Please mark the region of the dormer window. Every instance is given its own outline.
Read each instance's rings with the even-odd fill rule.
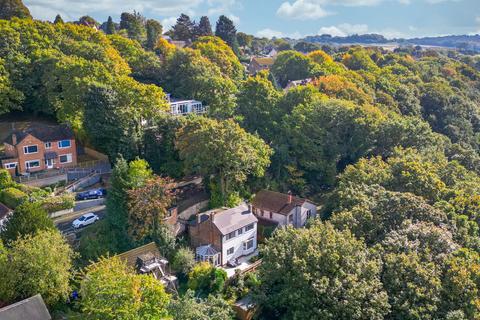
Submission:
[[[71,141],[69,140],[60,140],[62,141],[58,141],[58,148],[69,148],[71,145]]]

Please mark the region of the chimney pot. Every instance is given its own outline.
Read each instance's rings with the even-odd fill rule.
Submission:
[[[288,204],[291,204],[293,199],[292,192],[290,191],[288,191]]]
[[[253,213],[253,207],[251,203],[249,203],[248,206],[248,211],[249,213]]]

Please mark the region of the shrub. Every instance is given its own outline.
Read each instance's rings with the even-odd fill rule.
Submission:
[[[194,266],[195,264],[195,260],[194,253],[189,248],[183,247],[177,250],[175,254],[172,262],[172,266],[174,270],[183,274],[188,274]]]
[[[188,275],[188,288],[194,290],[198,296],[205,297],[211,294],[217,294],[223,291],[225,282],[227,278],[226,272],[222,269],[216,268],[207,262],[201,262],[193,267],[192,271]]]
[[[47,198],[42,201],[42,207],[49,213],[73,208],[75,204],[75,202],[73,194],[65,194],[61,196],[51,197]]]
[[[0,189],[11,187],[14,183],[12,180],[11,176],[8,171],[4,169],[0,169]]]
[[[12,187],[10,187],[1,191],[0,196],[0,201],[4,203],[7,207],[14,209],[28,199],[28,195],[22,191]]]

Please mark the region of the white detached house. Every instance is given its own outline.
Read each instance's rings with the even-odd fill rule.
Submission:
[[[229,209],[225,208],[213,210],[203,213],[197,215],[197,219],[189,228],[189,233],[192,244],[196,250],[196,257],[197,261],[207,261],[216,266],[226,265],[229,261],[234,261],[238,258],[252,254],[257,250],[257,224],[258,220],[252,212],[252,207],[244,203],[236,207]]]

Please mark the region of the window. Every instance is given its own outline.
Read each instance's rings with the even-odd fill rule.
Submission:
[[[255,239],[251,238],[250,239],[244,242],[243,245],[243,249],[246,250],[251,250],[249,249],[253,248],[254,244],[254,240]]]
[[[13,169],[17,167],[17,163],[16,162],[14,163],[7,163],[4,165],[5,169]]]
[[[234,253],[234,247],[232,247],[227,250],[227,255],[230,255]]]
[[[30,161],[26,161],[25,164],[27,169],[36,168],[40,167],[40,161],[38,160],[34,160]]]
[[[230,239],[235,237],[235,231],[232,232],[226,235],[226,240],[230,240]]]
[[[62,141],[58,141],[58,147],[61,148],[69,148],[71,145],[71,141],[69,140],[60,140]]]
[[[60,158],[59,156],[60,163],[68,163],[72,162],[72,154],[68,154],[64,155],[60,155]]]
[[[291,223],[293,222],[293,214],[292,214],[288,216],[288,220],[290,224]]]
[[[51,149],[52,145],[51,142],[46,142],[45,145],[46,150],[47,149]]]
[[[261,213],[262,218],[264,215],[264,210],[262,208]]]
[[[237,230],[238,235],[241,235],[243,232],[243,228],[241,228]]]
[[[254,224],[253,223],[248,225],[245,227],[245,230],[246,232],[253,229],[254,228]]]
[[[29,146],[25,146],[24,149],[24,153],[27,154],[37,153],[38,151],[38,146],[36,145],[31,145]]]
[[[273,219],[273,214],[271,211],[269,214],[270,219]]]
[[[312,217],[312,213],[311,210],[307,210],[306,215],[307,213],[307,219],[310,219]]]

